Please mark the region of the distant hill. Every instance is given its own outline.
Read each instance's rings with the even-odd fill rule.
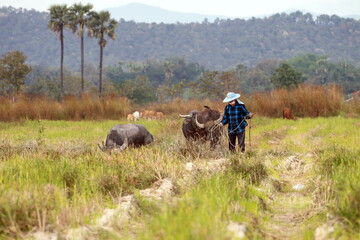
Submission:
[[[234,19],[236,18],[249,19],[253,17],[258,18],[262,18],[269,17],[273,14],[265,15],[254,16],[240,17],[233,16],[211,15],[205,15],[193,13],[184,13],[172,11],[157,7],[140,3],[131,3],[126,5],[113,8],[109,8],[105,9],[111,13],[112,17],[118,20],[123,19],[127,21],[143,22],[148,23],[195,23],[193,22],[202,23],[206,18],[209,22],[213,22],[217,19]],[[323,14],[306,11],[308,10],[290,9],[283,13],[289,14],[293,12],[300,11],[306,13],[308,12],[314,16],[312,17],[316,17]],[[349,16],[341,16],[347,18],[360,19],[360,15],[353,15]]]
[[[310,14],[298,11],[289,14],[279,13],[265,18],[237,19],[216,19],[212,22],[203,21],[199,23],[174,23],[170,24],[138,22],[120,19],[116,32],[116,40],[109,40],[104,50],[104,66],[114,65],[120,62],[143,61],[150,59],[162,60],[172,57],[180,57],[189,62],[196,62],[208,69],[217,70],[224,70],[240,64],[247,66],[253,66],[265,59],[287,59],[301,54],[308,53],[319,55],[327,55],[331,59],[337,61],[351,61],[360,67],[360,25],[358,20],[336,16],[321,15],[315,18]],[[54,66],[58,68],[60,56],[60,44],[55,34],[47,28],[50,13],[9,7],[1,7],[0,12],[0,55],[16,50],[21,51],[28,57],[27,61],[34,65]],[[69,30],[65,30],[65,68],[79,69],[80,61],[79,46],[81,41]],[[97,39],[85,37],[85,64],[99,65],[99,48]]]
[[[202,22],[206,19],[212,22],[218,18],[223,19],[230,18],[223,16],[207,15],[203,15],[194,13],[183,13],[172,11],[166,10],[161,8],[143,4],[139,3],[131,3],[126,5],[114,8],[110,8],[106,9],[111,13],[112,17],[118,20],[120,19],[124,19],[127,21],[143,22],[150,23],[154,22],[157,23],[181,23]]]

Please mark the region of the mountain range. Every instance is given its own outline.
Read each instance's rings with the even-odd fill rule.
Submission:
[[[115,31],[116,39],[108,41],[104,50],[104,66],[111,66],[119,63],[138,62],[144,62],[150,59],[155,60],[164,60],[175,57],[182,58],[189,62],[195,62],[208,69],[224,70],[242,64],[246,66],[253,66],[266,59],[287,59],[301,54],[308,53],[319,55],[326,55],[333,61],[350,61],[360,67],[360,28],[359,21],[351,18],[342,18],[335,15],[321,15],[315,18],[309,13],[304,13],[297,11],[289,14],[279,13],[263,18],[237,19],[217,19],[213,22],[202,21],[201,23],[155,23],[137,22],[113,16],[111,17],[118,19],[119,23]],[[48,27],[50,16],[48,12],[39,12],[34,10],[18,9],[11,7],[1,7],[0,12],[0,31],[2,35],[0,39],[0,55],[16,50],[24,53],[27,57],[27,62],[32,65],[51,66],[58,66],[61,48],[57,37]],[[65,67],[78,69],[80,61],[79,49],[80,42],[76,34],[72,34],[71,29],[65,29],[64,57]],[[86,36],[85,40],[85,58],[87,64],[98,64],[99,58],[99,47],[97,39]]]
[[[103,9],[110,12],[113,18],[117,20],[122,19],[129,21],[152,23],[191,23],[195,22],[200,23],[204,21],[205,19],[210,22],[213,22],[217,19],[231,19],[240,18],[240,17],[217,15],[206,15],[194,13],[185,13],[172,11],[161,8],[140,3],[132,3],[118,7]],[[321,14],[299,9],[290,9],[284,12],[288,14],[297,11],[305,12],[303,13],[309,12],[314,17],[321,15]],[[253,17],[258,18],[262,18],[272,16],[270,15],[260,15],[254,16],[243,17],[243,19],[249,19]],[[349,16],[340,16],[342,17],[349,18],[360,19],[360,15],[353,15]]]
[[[202,22],[206,19],[211,22],[218,18],[221,19],[226,19],[231,17],[216,15],[205,15],[194,13],[183,13],[179,12],[171,11],[161,8],[139,3],[131,3],[126,5],[118,7],[103,9],[110,12],[113,18],[118,19],[124,19],[128,21],[142,22],[151,23],[153,22],[158,23],[183,23],[198,22]]]

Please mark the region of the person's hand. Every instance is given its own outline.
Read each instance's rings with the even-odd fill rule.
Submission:
[[[254,114],[253,113],[249,113],[246,117],[246,118],[251,119],[252,118]]]

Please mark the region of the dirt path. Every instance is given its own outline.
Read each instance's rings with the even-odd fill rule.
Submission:
[[[268,203],[269,211],[268,219],[264,225],[264,233],[267,239],[302,239],[306,225],[304,221],[309,218],[312,211],[313,201],[311,192],[305,190],[311,182],[311,174],[310,176],[311,165],[311,161],[304,161],[301,156],[291,155],[283,160],[281,165],[276,168],[280,174],[281,190],[273,193],[272,200]]]

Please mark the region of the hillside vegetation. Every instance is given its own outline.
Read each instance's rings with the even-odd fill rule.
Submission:
[[[328,55],[332,60],[354,62],[357,66],[360,61],[360,44],[358,40],[360,36],[360,26],[357,20],[348,18],[342,18],[335,15],[321,15],[315,18],[309,13],[296,12],[289,14],[276,14],[266,18],[238,19],[218,19],[213,22],[203,21],[202,23],[174,24],[138,23],[121,19],[116,30],[116,40],[108,43],[104,53],[106,66],[114,65],[119,62],[144,61],[148,59],[155,59],[162,60],[172,57],[181,57],[190,62],[196,62],[208,69],[221,70],[240,64],[247,66],[252,66],[264,59],[285,59],[305,53]],[[59,66],[60,47],[57,37],[47,27],[49,19],[49,13],[3,6],[0,10],[0,29],[3,36],[0,40],[0,55],[10,51],[19,50],[25,54],[32,65]],[[72,35],[69,29],[65,33],[65,66],[69,68],[77,68],[80,64],[79,40],[76,35]],[[85,38],[86,59],[85,63],[97,65],[99,60],[99,50],[96,39]]]

